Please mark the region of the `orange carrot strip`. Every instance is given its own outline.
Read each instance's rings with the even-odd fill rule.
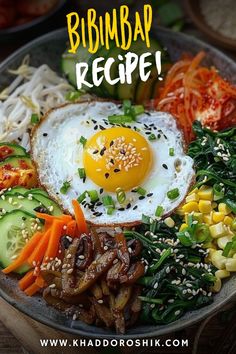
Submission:
[[[35,284],[41,288],[44,288],[46,286],[46,282],[45,281],[41,275],[40,275],[36,278],[35,283]]]
[[[76,222],[77,221],[73,220],[71,221],[67,224],[67,228],[66,232],[69,236],[74,237],[75,237],[76,226]]]
[[[24,247],[20,253],[17,259],[10,264],[9,266],[4,269],[3,268],[3,273],[7,274],[15,270],[24,264],[24,263],[30,255],[40,240],[42,236],[42,233],[40,232],[36,232],[31,238],[28,242]]]
[[[27,288],[35,281],[36,277],[34,274],[34,270],[32,270],[28,272],[24,275],[23,279],[22,277],[18,283],[19,287],[21,290],[25,290]]]
[[[55,219],[57,220],[61,220],[65,222],[68,222],[72,220],[72,216],[63,214],[58,216],[54,216],[47,214],[37,212],[36,215],[39,218],[49,222],[50,223],[52,223]]]
[[[50,229],[45,232],[45,233],[41,238],[41,239],[37,245],[34,250],[28,258],[27,261],[29,265],[33,266],[33,263],[36,262],[36,265],[39,261],[41,263],[42,260],[46,251],[49,241],[50,233]]]
[[[40,289],[40,288],[34,281],[34,283],[30,285],[27,289],[24,290],[24,292],[27,296],[31,296],[38,292]]]
[[[46,263],[51,258],[55,258],[57,255],[59,247],[60,240],[62,232],[63,227],[64,225],[63,221],[56,219],[55,219],[50,230],[50,236],[48,245],[47,249],[45,253],[44,260]]]
[[[72,204],[74,209],[75,217],[77,225],[78,230],[80,234],[86,233],[87,234],[88,234],[88,230],[86,222],[84,216],[83,212],[78,201],[76,200],[72,200]]]

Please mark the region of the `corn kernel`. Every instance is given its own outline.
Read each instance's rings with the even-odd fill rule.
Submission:
[[[212,209],[214,209],[218,207],[218,204],[216,202],[212,202]]]
[[[208,225],[212,225],[213,224],[212,215],[213,214],[204,214],[203,217],[203,222],[207,224]]]
[[[218,212],[214,211],[213,212],[212,216],[213,222],[217,223],[223,221],[225,217],[225,216],[222,212]]]
[[[187,227],[189,226],[185,223],[183,223],[180,227],[179,231],[181,232],[182,231]]]
[[[221,222],[218,223],[214,225],[211,225],[209,228],[211,235],[214,238],[218,238],[226,235],[227,231],[227,230],[223,223]]]
[[[218,269],[222,270],[225,269],[225,263],[227,259],[226,257],[222,256],[222,252],[224,252],[221,250],[217,250],[213,252],[212,253],[210,256],[212,264]]]
[[[236,259],[230,258],[228,258],[225,263],[226,270],[230,272],[235,272],[236,270]]]
[[[175,222],[174,221],[171,217],[167,217],[164,221],[164,222],[169,228],[173,228],[175,226]]]
[[[202,213],[210,213],[212,210],[211,201],[207,200],[199,200],[199,205],[198,203],[199,211]]]
[[[225,216],[224,219],[224,224],[228,226],[231,226],[233,222],[233,218],[230,216]]]
[[[218,207],[218,211],[224,213],[222,214],[227,215],[231,213],[231,211],[229,207],[224,203],[219,203]]]
[[[199,211],[198,204],[197,202],[190,202],[182,206],[182,208],[185,213],[197,212]]]
[[[182,208],[178,208],[176,211],[176,215],[177,214],[181,216],[184,216],[185,214],[185,213]]]
[[[197,193],[198,192],[198,188],[194,188],[193,190],[188,193],[188,195],[190,195],[194,193]]]
[[[211,201],[213,200],[213,189],[210,187],[209,187],[202,189],[201,191],[201,188],[198,192],[199,199],[201,199]]]
[[[219,248],[223,250],[228,242],[230,242],[232,238],[228,236],[224,236],[217,239],[217,244]]]
[[[213,287],[212,288],[212,292],[219,292],[221,289],[222,283],[220,278],[217,278],[215,282]]]
[[[230,272],[226,270],[218,270],[215,272],[215,276],[220,279],[226,278],[230,276]]]
[[[199,201],[199,197],[198,194],[194,193],[191,194],[186,197],[186,203],[193,202],[197,202]]]
[[[199,222],[200,223],[204,222],[203,221],[203,214],[202,213],[194,212],[193,215],[193,220],[195,220]]]

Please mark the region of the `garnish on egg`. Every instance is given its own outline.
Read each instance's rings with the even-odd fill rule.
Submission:
[[[140,134],[130,129],[122,127],[116,127],[100,131],[91,137],[86,143],[83,156],[84,166],[87,176],[95,183],[108,191],[116,192],[117,188],[120,188],[125,191],[129,190],[142,183],[142,182],[147,176],[150,170],[152,162],[152,152],[146,139]]]

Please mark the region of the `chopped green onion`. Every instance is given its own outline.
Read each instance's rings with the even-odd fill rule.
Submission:
[[[34,124],[38,124],[40,122],[40,118],[38,114],[33,113],[31,116],[31,123]]]
[[[167,195],[170,200],[173,200],[177,198],[177,196],[178,198],[180,194],[179,193],[179,189],[177,188],[175,188],[167,192]]]
[[[141,301],[155,304],[163,304],[163,300],[162,299],[148,298],[150,297],[139,296],[139,298]]]
[[[90,190],[92,191],[88,191],[88,194],[92,203],[94,203],[99,200],[98,194],[96,190]]]
[[[223,251],[222,256],[227,257],[228,257],[230,251],[231,251],[233,244],[233,242],[228,242],[225,247]]]
[[[71,101],[73,102],[77,100],[79,97],[80,99],[80,97],[82,93],[81,91],[72,91],[68,92],[65,96],[65,98],[67,101]]]
[[[213,189],[214,201],[216,201],[223,198],[224,197],[224,193],[225,189],[224,186],[219,185],[221,184],[216,183],[213,185]]]
[[[142,196],[145,196],[147,192],[144,188],[140,187],[139,186],[136,190],[136,192]]]
[[[163,216],[162,215],[164,211],[164,208],[163,207],[159,205],[160,206],[157,206],[155,214],[156,218],[157,217]]]
[[[122,124],[129,123],[133,122],[133,118],[131,116],[125,115],[112,115],[114,116],[109,116],[108,119],[109,123],[114,124]]]
[[[87,139],[82,136],[81,135],[79,142],[80,142],[84,147],[87,141]]]
[[[155,141],[157,139],[156,135],[152,133],[152,134],[149,135],[148,138],[149,141]]]
[[[148,224],[149,226],[150,222],[150,217],[143,214],[142,217],[142,223],[144,224]]]
[[[83,168],[78,168],[79,177],[82,179],[86,178],[86,176],[85,169]]]
[[[135,105],[134,107],[133,105],[135,115],[139,115],[145,112],[144,107],[143,105]]]
[[[126,195],[124,190],[120,188],[117,188],[116,191],[117,201],[121,204],[123,204],[124,203],[126,199]]]
[[[62,186],[60,190],[60,191],[62,194],[66,194],[70,188],[71,186],[70,182],[66,181],[65,181]]]
[[[103,204],[107,210],[107,214],[110,215],[114,212],[115,208],[115,204],[112,197],[108,195],[107,195],[103,197],[102,196],[102,200]]]
[[[82,193],[77,199],[77,200],[80,204],[86,197],[87,191],[86,191]]]
[[[169,156],[174,156],[174,148],[169,148]]]

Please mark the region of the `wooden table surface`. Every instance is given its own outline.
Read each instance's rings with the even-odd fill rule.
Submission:
[[[111,350],[99,348],[95,349],[88,348],[76,349],[69,348],[65,349],[59,348],[44,348],[40,347],[40,339],[44,338],[61,339],[66,338],[71,339],[75,337],[69,335],[52,329],[36,322],[21,313],[9,305],[4,300],[0,299],[0,354],[39,354],[43,353],[50,354],[78,353],[95,354],[97,353],[104,354],[112,353],[117,354],[127,353],[134,354],[138,349],[139,354],[150,354],[154,353],[173,354],[230,354],[236,354],[236,300],[223,309],[221,313],[214,316],[201,323],[177,333],[166,336],[169,338],[189,338],[189,348],[149,348],[113,349]],[[14,41],[14,43],[5,43],[0,50],[0,62],[16,49],[26,42],[26,38],[22,40]],[[189,23],[186,27],[186,32],[202,38],[203,36]],[[64,21],[64,17],[55,22],[54,27],[61,27]],[[226,53],[231,56],[235,58],[235,53]]]

